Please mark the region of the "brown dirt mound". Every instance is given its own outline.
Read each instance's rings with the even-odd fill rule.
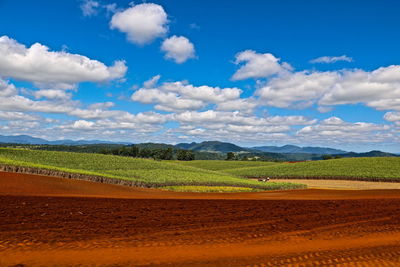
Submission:
[[[101,184],[57,178],[0,173],[0,266],[10,266],[18,264],[31,266],[177,266],[400,266],[400,191],[371,190],[367,191],[339,190],[295,190],[288,192],[280,192],[229,194],[184,194]],[[88,195],[100,197],[80,197]]]

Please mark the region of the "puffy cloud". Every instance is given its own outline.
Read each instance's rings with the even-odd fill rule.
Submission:
[[[185,110],[198,109],[204,106],[203,101],[181,98],[176,94],[169,92],[165,92],[161,90],[157,89],[147,89],[141,88],[134,93],[131,97],[132,100],[147,104],[151,104],[158,103],[154,108],[161,110],[170,111]]]
[[[49,99],[57,99],[66,100],[71,98],[71,94],[67,93],[63,90],[50,89],[44,90],[45,89],[33,92],[34,96],[37,98],[44,98],[42,97]]]
[[[205,86],[194,86],[190,84],[183,82],[169,82],[163,84],[160,88],[165,91],[177,93],[186,97],[192,99],[208,102],[217,103],[236,99],[240,97],[242,90],[235,88],[224,88]]]
[[[185,82],[166,82],[158,86],[157,87],[157,82],[160,76],[156,76],[144,83],[144,87],[134,92],[131,97],[132,100],[147,104],[155,104],[156,109],[168,111],[175,111],[196,110],[204,107],[210,104],[219,104],[228,101],[239,99],[242,90],[235,88],[224,88],[205,86],[194,86]]]
[[[0,97],[5,97],[15,95],[17,94],[17,90],[13,84],[11,84],[4,80],[0,78]]]
[[[384,119],[391,122],[392,122],[396,123],[395,124],[400,126],[400,112],[387,112],[386,114],[385,112]]]
[[[287,107],[293,107],[304,108],[310,106],[332,87],[340,78],[339,74],[334,72],[312,72],[302,71],[304,72],[289,73],[272,79],[267,83],[259,88],[256,93],[261,99],[262,103],[266,105],[284,108]]]
[[[94,103],[83,109],[80,101],[71,101],[70,98],[64,99],[63,95],[64,91],[50,90],[45,90],[33,91],[32,95],[38,97],[46,97],[48,100],[37,101],[18,94],[18,90],[10,84],[0,79],[0,84],[5,88],[12,88],[12,94],[0,95],[0,117],[9,120],[38,120],[39,117],[27,113],[35,112],[46,113],[65,114],[65,115],[80,118],[73,124],[68,124],[61,129],[83,129],[83,127],[101,129],[101,122],[118,129],[122,128],[135,129],[142,125],[153,125],[157,124],[161,125],[170,119],[172,115],[161,114],[153,112],[149,112],[134,114],[120,110],[109,110],[115,106],[113,102]],[[98,120],[95,124],[89,123],[85,123],[89,120]],[[53,120],[47,120],[48,123],[55,121]]]
[[[0,111],[0,118],[6,120],[11,120],[15,121],[16,120],[31,121],[35,121],[40,119],[40,117],[33,115],[21,112],[12,112]]]
[[[91,0],[83,0],[80,6],[82,13],[85,16],[91,16],[96,14],[97,13],[97,9],[100,5],[99,2]]]
[[[167,15],[162,6],[151,3],[142,3],[144,4],[135,5],[129,8],[114,14],[109,25],[112,29],[116,29],[127,34],[128,40],[136,44],[143,45],[151,42],[158,37],[163,37],[168,31],[168,20]]]
[[[337,61],[353,62],[353,58],[349,57],[345,55],[341,55],[343,56],[324,56],[320,57],[310,60],[310,63],[324,63],[329,64],[339,62]]]
[[[341,80],[333,85],[331,89],[322,96],[318,103],[326,106],[350,104],[363,103],[368,106],[380,110],[400,110],[400,66],[396,65],[379,68],[371,72],[367,72],[362,70],[344,71]]]
[[[35,101],[23,96],[19,95],[15,95],[8,97],[0,97],[0,110],[6,111],[29,112],[33,112],[56,113],[66,113],[71,111],[76,106],[76,102],[68,101]]]
[[[144,132],[148,133],[158,131],[162,129],[162,125],[170,119],[170,115],[161,114],[153,112],[149,112],[133,114],[123,111],[106,111],[93,110],[94,114],[84,113],[80,109],[80,117],[86,119],[82,120],[78,120],[71,123],[67,123],[56,127],[64,131],[69,132],[80,130],[101,131],[105,129],[110,130],[116,130],[121,129],[130,130],[134,130],[138,132]]]
[[[70,127],[74,129],[83,130],[91,130],[93,128],[94,124],[95,123],[91,121],[81,120],[77,120],[79,121],[75,121]]]
[[[107,109],[115,106],[116,105],[112,102],[99,102],[101,103],[96,103],[92,104],[87,108],[91,109]]]
[[[73,116],[84,119],[101,119],[115,117],[117,118],[121,116],[123,116],[128,112],[119,111],[115,111],[105,110],[101,108],[94,108],[85,109],[77,108],[68,112],[68,115]]]
[[[174,119],[179,122],[183,124],[190,124],[201,125],[205,127],[212,127],[213,124],[224,125],[237,125],[242,126],[246,125],[251,126],[279,126],[284,125],[288,126],[293,125],[307,125],[315,123],[316,121],[312,119],[309,119],[303,116],[272,116],[263,118],[252,115],[245,114],[237,111],[233,112],[216,111],[212,110],[208,110],[202,112],[188,111],[177,114],[174,115]]]
[[[151,88],[155,87],[161,77],[161,75],[157,75],[148,80],[143,83],[143,88]]]
[[[103,82],[121,78],[125,75],[127,68],[123,61],[116,61],[113,66],[108,67],[99,61],[90,59],[84,56],[76,54],[72,54],[62,51],[57,52],[49,51],[49,48],[39,43],[34,44],[28,48],[14,40],[6,36],[0,37],[0,75],[4,77],[11,77],[18,80],[22,80],[32,82],[39,86],[56,86],[62,89],[72,89],[76,83],[87,81],[94,82]]]
[[[343,120],[337,117],[331,117],[315,125],[306,126],[297,132],[297,137],[307,140],[312,140],[313,142],[334,143],[377,143],[387,141],[390,128],[390,126],[386,125],[362,122],[351,123],[343,121]]]
[[[232,77],[233,80],[242,80],[250,78],[263,78],[285,72],[293,68],[286,62],[280,63],[280,59],[269,53],[261,54],[256,52],[252,50],[246,50],[236,54],[235,65],[241,65],[239,69],[235,73]]]
[[[236,55],[236,64],[244,63],[231,78],[234,80],[239,80],[249,78],[270,78],[266,81],[257,81],[258,87],[254,95],[258,97],[256,104],[284,108],[304,109],[317,103],[319,112],[328,112],[332,110],[333,106],[338,105],[354,104],[361,103],[372,108],[379,110],[393,110],[400,111],[400,65],[393,65],[386,67],[381,67],[372,71],[367,71],[355,69],[351,70],[327,71],[323,72],[317,71],[306,71],[294,72],[288,63],[280,63],[278,58],[270,54],[260,54],[250,50],[246,50]],[[313,62],[334,62],[342,60],[351,62],[351,58],[344,56],[338,57],[322,57],[314,60]]]
[[[60,98],[54,97],[53,93],[49,92],[44,92],[48,90],[43,90],[27,92],[34,95],[38,93],[37,97],[48,97],[50,100],[40,101],[36,101],[24,96],[18,94],[18,89],[12,84],[4,80],[0,79],[0,111],[23,112],[34,112],[57,113],[66,113],[72,110],[77,107],[78,103],[77,101],[72,101],[67,98]],[[53,91],[57,91],[55,94],[59,91],[55,90]]]
[[[326,112],[331,110],[332,106],[361,103],[378,110],[400,110],[400,65],[393,65],[386,67],[382,67],[372,71],[367,71],[355,69],[353,70],[328,71],[324,72],[313,71],[287,72],[281,73],[265,82],[258,81],[258,88],[255,95],[260,97],[259,101],[260,105],[272,106],[283,108],[306,108],[318,102],[320,112]]]
[[[97,120],[111,119],[116,122],[130,122],[152,124],[162,124],[166,122],[171,116],[153,112],[149,112],[134,114],[125,111],[119,110],[106,110],[98,108],[94,109],[82,109],[78,108],[68,112],[68,116],[69,115],[84,119]]]
[[[218,103],[217,108],[217,110],[224,111],[241,111],[245,113],[251,113],[255,109],[257,105],[257,101],[255,99],[251,98],[239,98],[237,99],[225,101]]]
[[[164,40],[161,47],[161,50],[165,52],[165,58],[174,60],[175,62],[179,64],[183,63],[189,59],[195,57],[195,51],[194,46],[186,37],[173,35],[175,36],[173,36]]]

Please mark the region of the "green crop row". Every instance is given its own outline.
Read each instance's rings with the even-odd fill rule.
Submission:
[[[192,161],[184,161],[186,162],[178,161],[174,161],[182,165],[194,167],[203,169],[207,170],[220,171],[231,169],[245,168],[250,167],[262,167],[276,165],[281,163],[270,162],[258,161],[236,161],[216,160],[196,160]]]
[[[9,165],[30,167],[91,175],[135,181],[150,187],[156,187],[186,185],[225,186],[245,187],[256,188],[265,190],[284,189],[304,188],[304,185],[288,183],[261,183],[257,181],[249,180],[240,178],[233,175],[198,168],[172,162],[150,160],[108,155],[65,152],[45,151],[21,149],[6,149],[0,148],[0,163]]]
[[[290,177],[295,178],[310,178],[314,177],[323,178],[348,178],[379,181],[400,181],[400,158],[390,157],[381,157],[377,158],[350,158],[316,161],[293,163],[285,163],[268,166],[242,168],[238,169],[224,170],[224,173],[237,176],[246,177],[277,177],[286,178]]]

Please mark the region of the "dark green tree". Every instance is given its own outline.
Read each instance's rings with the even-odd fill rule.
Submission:
[[[226,156],[226,160],[234,160],[235,158],[235,154],[232,152],[228,152]]]
[[[130,152],[129,153],[131,157],[138,157],[139,155],[139,148],[134,145],[133,144],[130,148]]]
[[[186,161],[194,160],[195,159],[195,155],[192,151],[188,150],[178,150],[177,153],[176,158],[177,156],[177,160]]]
[[[153,155],[153,151],[149,149],[145,148],[144,148],[140,150],[139,153],[139,157],[144,158],[151,158]]]

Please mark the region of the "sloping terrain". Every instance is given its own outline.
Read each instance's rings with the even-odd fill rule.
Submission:
[[[236,161],[216,160],[195,160],[193,161],[180,162],[176,161],[174,162],[182,165],[194,167],[207,170],[218,171],[228,170],[233,169],[253,167],[262,167],[271,166],[277,164],[281,164],[279,163],[272,162],[256,161]]]
[[[179,185],[198,185],[221,186],[237,186],[255,188],[268,190],[302,188],[305,186],[295,184],[283,183],[262,183],[239,178],[231,175],[198,168],[171,163],[145,159],[97,154],[64,152],[46,151],[19,149],[8,149],[0,148],[0,164],[33,168],[34,173],[39,169],[51,170],[46,174],[55,176],[59,173],[66,173],[65,177],[76,178],[69,173],[90,176],[92,181],[107,182],[112,183],[116,181],[126,181],[125,184],[143,187],[157,187]],[[78,178],[84,179],[86,177],[83,176]],[[29,168],[24,171],[29,172]]]

